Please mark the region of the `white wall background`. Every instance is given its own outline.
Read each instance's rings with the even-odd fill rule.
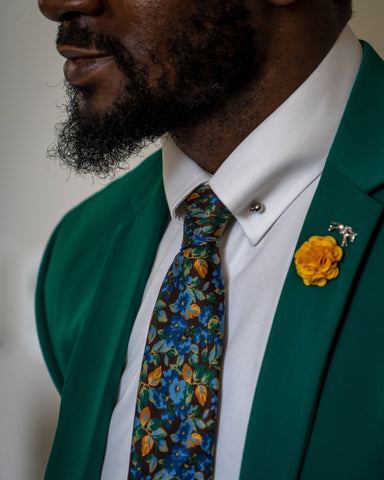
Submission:
[[[45,158],[45,151],[53,136],[53,127],[58,117],[57,103],[61,101],[62,60],[54,49],[55,26],[41,16],[32,0],[14,0],[0,3],[0,60],[1,68],[0,113],[0,346],[0,480],[38,480],[42,478],[54,431],[58,408],[58,397],[45,370],[35,335],[33,311],[33,291],[38,262],[48,236],[64,212],[103,185],[96,180],[75,177]],[[358,36],[368,39],[384,57],[384,36],[382,29],[384,14],[384,2],[380,0],[355,0],[355,16],[351,24]]]

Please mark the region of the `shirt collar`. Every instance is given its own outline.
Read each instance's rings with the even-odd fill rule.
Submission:
[[[350,29],[346,27],[331,50],[318,67],[298,89],[239,145],[212,176],[181,151],[170,138],[163,137],[163,169],[166,195],[172,217],[178,217],[178,208],[185,198],[199,185],[207,182],[241,225],[250,242],[255,245],[289,206],[321,173],[333,141],[361,62],[362,54],[362,47]],[[261,213],[251,212],[250,206],[256,202],[260,202],[265,206]]]

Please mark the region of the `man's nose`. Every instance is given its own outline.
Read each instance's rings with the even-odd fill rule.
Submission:
[[[104,10],[104,0],[38,0],[38,4],[41,11],[45,16],[51,20],[59,22],[65,20],[67,16],[78,15],[98,15]]]

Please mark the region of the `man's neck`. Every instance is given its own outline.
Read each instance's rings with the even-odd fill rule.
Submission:
[[[269,59],[263,66],[256,77],[240,91],[232,95],[223,105],[207,118],[192,127],[178,129],[170,133],[176,144],[191,158],[208,172],[214,173],[237,146],[276,109],[310,76],[330,50],[341,31],[337,30],[323,38],[319,38],[317,44],[311,47],[310,52],[297,53],[297,44],[291,45],[285,51],[275,52],[270,52]],[[303,38],[301,45],[306,45]]]

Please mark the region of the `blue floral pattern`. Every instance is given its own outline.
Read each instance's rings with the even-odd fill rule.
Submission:
[[[208,480],[213,478],[213,461],[216,426],[216,417],[220,377],[224,316],[224,288],[218,247],[223,232],[231,215],[208,186],[202,186],[188,197],[182,246],[163,282],[154,310],[150,326],[142,364],[134,424],[129,479],[178,480]]]

